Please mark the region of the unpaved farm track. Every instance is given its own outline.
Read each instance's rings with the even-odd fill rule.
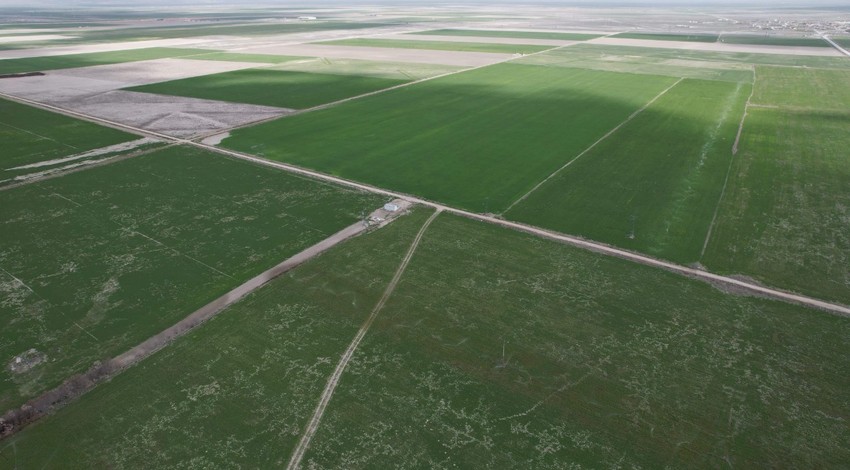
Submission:
[[[814,308],[850,318],[850,307],[799,294],[789,292],[677,264],[575,236],[567,235],[516,222],[509,221],[490,215],[481,214],[451,207],[411,195],[385,189],[285,163],[274,161],[248,154],[145,130],[49,105],[0,93],[0,97],[133,133],[143,136],[153,136],[176,143],[197,147],[216,153],[279,169],[292,173],[365,191],[402,199],[468,218],[502,226],[599,253],[658,268],[740,292],[744,292]]]
[[[300,440],[295,449],[287,466],[287,470],[293,470],[299,468],[304,455],[319,425],[326,408],[330,401],[342,375],[352,358],[354,353],[371,326],[377,316],[396,287],[414,254],[425,232],[436,217],[440,214],[442,210],[436,210],[426,221],[420,229],[383,294],[361,327],[348,347],[342,355],[334,371],[328,380],[325,388],[319,399],[319,402]]]

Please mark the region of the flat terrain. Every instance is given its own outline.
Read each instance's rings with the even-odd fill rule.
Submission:
[[[51,71],[42,76],[0,80],[0,92],[96,117],[168,135],[186,137],[208,133],[287,113],[286,109],[263,106],[121,91],[121,88],[256,67],[258,63],[228,61],[167,58]]]
[[[688,41],[651,40],[641,39],[631,39],[611,37],[604,37],[587,41],[591,44],[638,47],[651,47],[684,50],[692,50],[735,53],[794,55],[820,57],[841,57],[840,53],[832,48],[822,47],[811,47],[810,43],[800,44],[795,42],[791,44],[758,44],[723,42],[723,36],[719,42],[711,43]]]
[[[705,284],[488,225],[441,214],[426,233],[404,276],[346,370],[303,463],[305,467],[412,467],[423,462],[433,466],[547,467],[628,465],[646,467],[671,466],[776,465],[831,467],[849,458],[845,443],[850,433],[844,397],[848,382],[846,355],[850,329],[845,319],[780,303],[725,294]],[[336,361],[377,299],[427,213],[417,211],[386,228],[351,241],[278,280],[191,334],[46,420],[9,439],[0,450],[0,463],[37,467],[92,466],[188,465],[265,467],[284,466]],[[150,383],[163,383],[152,394]]]
[[[208,52],[200,49],[184,49],[159,47],[120,51],[102,52],[79,54],[39,57],[0,60],[0,74],[5,74],[52,70],[141,61],[165,58],[179,57],[200,54]]]
[[[673,33],[666,34],[664,33],[652,33],[629,32],[611,35],[615,38],[634,39],[655,40],[664,41],[677,41],[698,42],[713,43],[718,41],[719,35],[715,34],[695,34]]]
[[[850,139],[847,129],[850,117],[846,87],[847,74],[824,70],[758,68],[755,94],[745,122],[739,155],[734,162],[728,188],[719,213],[716,232],[709,246],[704,263],[711,269],[727,273],[745,274],[774,285],[850,304],[850,232],[846,229],[850,216],[850,176],[846,157]]]
[[[263,69],[249,69],[165,82],[131,88],[127,90],[133,91],[270,106],[285,108],[304,109],[402,84],[411,81],[377,77],[286,71],[262,68]]]
[[[451,216],[440,216],[426,233],[404,277],[357,352],[305,457],[304,467],[382,467],[424,463],[429,466],[515,468],[623,467],[836,466],[850,456],[844,443],[850,436],[846,398],[850,328],[846,320],[783,304],[725,294],[703,284]]]
[[[282,467],[293,449],[338,358],[380,296],[428,212],[421,209],[373,233],[353,239],[276,280],[180,340],[59,412],[55,416],[0,445],[0,468],[14,463],[28,467],[143,467],[147,466]],[[166,383],[151,392],[150,383]]]
[[[722,34],[719,39],[720,42],[731,44],[748,44],[755,45],[778,46],[809,47],[831,47],[827,42],[819,38],[813,38],[778,36],[756,35],[740,35]]]
[[[723,54],[647,48],[579,44],[573,46],[554,50],[516,60],[516,62],[525,64],[589,69],[594,70],[668,76],[672,77],[752,83],[753,79],[752,64],[743,58],[729,57]]]
[[[234,132],[232,137],[223,142],[224,146],[307,167],[483,212],[498,212],[618,124],[675,80],[666,78],[504,64],[429,81],[316,112],[291,117]]]
[[[134,140],[138,137],[126,133],[9,101],[0,99],[0,146],[3,150],[0,156],[0,185],[17,176],[28,172],[14,169],[18,167],[74,155],[99,148]]]
[[[630,122],[535,191],[526,199],[505,214],[507,218],[640,251],[686,264],[698,261],[723,185],[732,155],[732,147],[751,87],[747,85],[712,81],[684,80]]]
[[[359,76],[385,78],[404,80],[416,80],[462,70],[466,67],[436,64],[425,64],[406,62],[391,62],[350,59],[323,59],[310,59],[284,63],[273,67],[277,70],[295,71],[324,74],[336,74],[348,76]]]
[[[117,354],[170,325],[235,286],[359,219],[361,211],[368,213],[382,204],[382,199],[310,181],[192,149],[176,147],[124,161],[0,192],[0,223],[4,241],[0,251],[0,323],[0,357],[5,358],[0,381],[0,408],[5,410],[58,383],[70,375],[87,369],[93,361]],[[12,373],[4,363],[32,348],[46,355],[49,360],[25,373]]]
[[[491,64],[509,59],[513,55],[484,52],[440,51],[421,49],[330,45],[326,42],[311,44],[275,45],[251,47],[243,51],[247,53],[260,54],[275,54],[293,56],[318,57],[332,59],[351,59],[390,62],[403,62],[419,64],[434,64],[454,66],[479,66]]]
[[[393,48],[439,50],[469,52],[486,52],[510,54],[526,54],[543,51],[553,46],[543,46],[523,44],[509,44],[444,41],[433,41],[373,38],[357,38],[353,39],[329,41],[318,43],[328,45],[377,47]]]
[[[538,31],[522,31],[500,30],[453,29],[437,29],[413,33],[419,35],[455,36],[502,38],[531,39],[561,40],[566,41],[578,41],[592,39],[601,36],[597,34],[569,33]]]

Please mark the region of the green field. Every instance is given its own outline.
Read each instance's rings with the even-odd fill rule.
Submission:
[[[717,222],[704,262],[710,269],[725,273],[747,275],[772,285],[818,297],[850,304],[850,232],[846,229],[850,216],[850,166],[846,157],[850,142],[850,110],[850,93],[845,89],[850,75],[844,71],[758,67],[756,75],[756,87],[744,126],[738,156],[734,161],[725,197],[721,204]]]
[[[254,36],[301,33],[346,29],[357,30],[385,26],[383,23],[368,23],[340,22],[332,21],[269,23],[261,24],[229,21],[228,23],[213,25],[206,23],[191,25],[169,26],[160,26],[152,22],[150,27],[120,28],[101,30],[82,30],[74,31],[75,38],[61,41],[63,45],[119,42],[179,38],[189,38],[203,36]],[[162,14],[161,10],[156,14]]]
[[[227,147],[311,168],[387,188],[414,194],[476,211],[497,213],[617,125],[675,80],[671,78],[509,64],[501,64],[434,80],[350,102],[328,109],[290,117],[233,132],[222,144]]]
[[[740,150],[735,162],[713,235],[704,262],[710,269],[724,273],[748,275],[771,285],[850,305],[850,231],[846,228],[850,215],[850,168],[846,156],[850,141],[850,113],[751,108],[746,119]]]
[[[234,62],[252,62],[270,64],[276,64],[294,61],[304,60],[304,57],[285,56],[268,54],[231,53],[228,52],[214,52],[202,54],[187,57],[188,59],[203,60],[231,61]]]
[[[698,42],[712,43],[717,42],[719,35],[715,34],[698,34],[676,33],[647,33],[629,32],[627,33],[621,33],[610,36],[616,38],[635,39],[648,40],[673,41]]]
[[[677,54],[669,54],[669,50],[649,48],[640,48],[581,44],[574,46],[555,50],[515,60],[516,63],[547,66],[578,68],[615,72],[670,76],[670,77],[725,81],[743,83],[751,83],[753,79],[752,65],[748,63],[716,60],[709,56],[692,55],[687,57],[681,57]]]
[[[847,447],[850,325],[846,319],[782,303],[729,295],[700,282],[489,225],[442,214],[428,230],[394,294],[369,331],[342,378],[303,463],[305,468],[468,467],[507,468],[636,467],[834,467],[850,458]],[[31,467],[279,467],[285,465],[338,358],[377,299],[426,214],[419,211],[378,232],[350,241],[268,286],[164,350],[48,418],[2,443],[0,465]]]
[[[776,106],[810,111],[814,113],[832,111],[845,112],[850,110],[850,71],[840,70],[826,70],[799,68],[771,67],[760,66],[756,71],[758,85],[752,99],[752,103],[757,105]]]
[[[0,99],[0,149],[0,185],[8,184],[16,177],[30,171],[25,170],[12,170],[17,167],[82,153],[86,151],[137,139],[139,137],[116,130],[6,100]]]
[[[556,65],[572,62],[580,64],[585,60],[592,60],[598,63],[607,61],[609,68],[624,62],[623,71],[629,71],[633,67],[639,67],[635,70],[651,73],[652,67],[658,67],[658,74],[671,74],[675,76],[687,76],[691,78],[712,78],[708,76],[683,75],[683,69],[694,69],[693,74],[700,68],[736,71],[740,72],[755,65],[773,65],[777,66],[844,69],[850,68],[850,61],[845,57],[833,57],[769,54],[717,52],[659,48],[624,46],[611,46],[591,44],[579,44],[572,46],[518,59],[514,62],[544,65]],[[672,73],[666,71],[669,67],[674,67]],[[751,81],[751,73],[748,79],[740,81]]]
[[[456,66],[437,64],[425,64],[405,62],[395,62],[349,59],[336,59],[320,58],[322,59],[305,60],[290,62],[274,66],[275,70],[280,70],[327,74],[331,74],[385,78],[404,80],[417,80],[460,70],[467,68],[463,66]]]
[[[377,231],[351,240],[269,284],[162,351],[88,394],[78,401],[0,445],[0,467],[18,466],[47,468],[138,467],[275,468],[283,466],[338,359],[385,288],[428,212],[420,209]]]
[[[507,218],[588,238],[684,263],[698,262],[733,153],[732,146],[750,89],[749,85],[707,81],[684,80],[631,121],[535,191],[526,199],[505,214]]]
[[[847,388],[850,384],[850,324],[847,319],[775,302],[727,295],[707,285],[652,269],[580,251],[519,233],[450,216],[440,216],[426,234],[404,277],[359,349],[330,404],[303,464],[305,468],[383,468],[406,464],[450,468],[678,468],[753,467],[830,468],[850,460]]]
[[[148,60],[186,56],[205,53],[210,51],[198,49],[154,48],[132,50],[51,56],[0,60],[0,74],[5,74],[31,72],[101,65]]]
[[[577,41],[593,39],[601,36],[597,34],[570,33],[535,31],[520,31],[498,30],[480,30],[458,29],[438,29],[421,32],[412,33],[410,34],[425,35],[452,36],[487,37],[529,39],[541,39],[554,40]]]
[[[742,35],[724,34],[719,37],[719,42],[734,44],[748,44],[755,45],[778,46],[805,47],[831,47],[827,42],[819,38],[810,38],[783,36],[761,35]]]
[[[154,153],[0,192],[0,311],[0,357],[4,366],[0,375],[0,409],[6,410],[88,368],[93,361],[114,356],[172,324],[256,274],[357,221],[362,211],[369,212],[383,203],[381,198],[319,183],[193,149],[174,147]],[[47,355],[49,360],[24,373],[12,373],[5,364],[32,347]]]
[[[553,48],[553,46],[543,46],[520,44],[506,44],[484,43],[465,42],[431,41],[392,39],[363,38],[326,41],[315,44],[326,45],[353,46],[413,49],[495,53],[518,54],[529,54]]]
[[[262,105],[301,109],[307,108],[402,84],[410,81],[375,77],[283,71],[262,68],[240,70],[152,84],[129,88],[127,90],[134,91]]]

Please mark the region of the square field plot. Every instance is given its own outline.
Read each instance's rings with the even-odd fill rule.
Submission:
[[[664,89],[676,82],[674,78],[507,64],[502,64],[440,78],[339,105],[332,108],[290,117],[237,131],[223,142],[224,146],[299,165],[482,212],[499,212],[620,123]]]
[[[402,84],[411,80],[403,80],[377,77],[355,76],[261,69],[248,69],[128,88],[133,91],[215,100],[288,108],[303,109]]]
[[[711,269],[725,273],[748,275],[775,286],[850,305],[850,163],[847,150],[850,146],[850,112],[838,111],[751,108],[746,119],[739,152],[734,161],[725,196],[720,208],[714,233],[707,250],[704,263]]]
[[[505,214],[508,218],[608,243],[685,263],[698,261],[718,203],[732,156],[732,148],[751,85],[685,79],[605,140],[565,168]]]
[[[370,212],[384,201],[380,198],[316,182],[193,149],[175,147],[53,179],[0,191],[0,358],[0,409],[6,410],[88,368],[96,360],[112,357],[167,327],[255,275],[357,221],[362,211]],[[12,372],[6,365],[31,348],[47,359],[26,371]]]

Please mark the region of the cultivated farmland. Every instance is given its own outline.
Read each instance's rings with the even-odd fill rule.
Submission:
[[[300,109],[311,107],[401,84],[409,81],[376,77],[350,76],[264,69],[249,69],[178,80],[130,88],[126,90],[170,95]]]
[[[654,33],[644,33],[631,32],[627,33],[621,33],[611,36],[617,38],[650,40],[671,41],[702,42],[710,43],[717,42],[719,35],[715,34],[684,34],[678,33],[674,34]]]
[[[521,467],[605,466],[609,464],[703,466],[765,463],[830,466],[847,458],[848,414],[841,400],[848,384],[846,363],[829,360],[846,353],[850,330],[844,319],[780,303],[727,295],[705,284],[472,221],[442,214],[427,231],[400,283],[346,370],[303,463],[304,467],[368,467],[428,465]],[[189,465],[284,466],[338,357],[376,300],[427,213],[418,211],[381,230],[348,242],[261,290],[170,347],[43,422],[13,437],[0,451],[1,463],[53,467],[57,461],[86,466]],[[144,384],[160,382],[165,374],[172,379],[151,397]],[[125,403],[147,403],[145,407],[127,407]]]
[[[745,8],[734,6],[693,6],[423,5],[375,5],[239,8],[85,9],[0,8],[0,96],[0,148],[0,468],[352,468],[648,468],[843,468],[850,459],[850,131],[850,60],[817,36],[845,38],[846,8]]]
[[[569,33],[534,31],[485,30],[456,29],[439,29],[413,33],[419,35],[452,36],[485,37],[504,38],[531,39],[563,40],[567,41],[579,41],[593,39],[601,36],[597,34]]]
[[[698,261],[723,185],[732,154],[732,146],[750,89],[750,85],[685,79],[651,105],[642,113],[536,190],[506,214],[508,218],[589,238],[685,263]]]
[[[380,47],[391,48],[417,49],[495,53],[528,54],[549,49],[553,46],[541,46],[522,44],[507,44],[437,41],[429,41],[394,39],[357,38],[353,39],[330,41],[319,43],[320,44],[347,46]]]
[[[63,177],[0,192],[0,224],[4,238],[0,253],[0,284],[2,288],[0,357],[5,358],[0,382],[0,408],[8,409],[90,366],[93,361],[113,356],[168,326],[252,276],[356,221],[362,211],[370,212],[382,203],[382,198],[336,188],[199,151],[176,147]],[[46,356],[47,361],[23,373],[13,373],[4,363],[33,348]]]
[[[103,52],[79,54],[39,57],[0,60],[0,74],[8,74],[63,69],[130,62],[177,57],[208,53],[209,51],[197,49],[162,48],[148,48],[123,51]]]
[[[380,230],[354,239],[275,281],[143,363],[97,389],[41,425],[37,425],[0,446],[0,465],[55,466],[60,462],[82,468],[94,466],[136,467],[149,466],[281,467],[286,462],[337,359],[379,297],[429,211],[419,209]],[[168,382],[151,394],[148,384]],[[146,405],[128,408],[127,403],[142,403]],[[54,449],[50,454],[40,451],[45,448]]]
[[[381,467],[414,462],[436,467],[551,468],[590,467],[681,467],[748,466],[832,467],[850,457],[844,442],[850,437],[845,387],[850,386],[847,361],[833,359],[848,353],[850,329],[847,320],[775,302],[726,295],[707,285],[568,248],[527,236],[449,216],[440,216],[428,230],[404,277],[356,355],[304,460],[304,467]]]
[[[223,142],[224,146],[303,166],[483,212],[499,212],[676,81],[672,78],[507,64],[502,64],[437,79],[326,109],[239,130]]]
[[[12,183],[15,177],[31,171],[20,167],[79,154],[92,150],[134,140],[135,136],[109,128],[82,121],[6,100],[0,99],[0,146],[3,150],[0,154],[0,185]]]

